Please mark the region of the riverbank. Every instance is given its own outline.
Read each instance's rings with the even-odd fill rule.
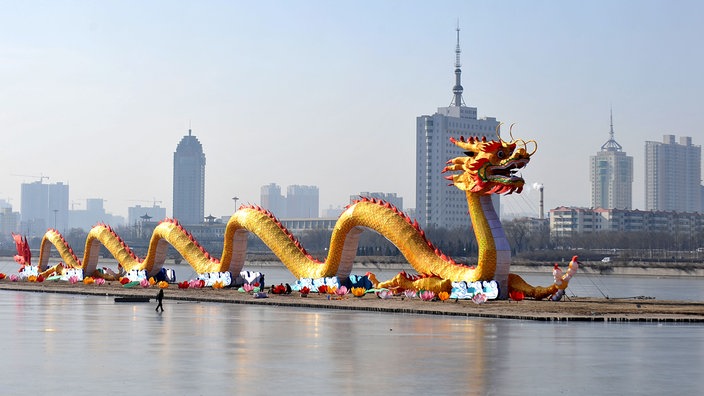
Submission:
[[[631,322],[655,322],[704,323],[704,303],[694,302],[629,299],[566,298],[561,302],[527,300],[521,301],[489,301],[483,304],[476,304],[467,300],[453,300],[429,302],[397,296],[389,299],[381,299],[370,293],[360,298],[348,295],[340,300],[313,293],[304,298],[295,292],[289,295],[270,295],[266,298],[254,298],[251,294],[239,292],[233,289],[179,289],[172,285],[165,292],[165,305],[182,301],[283,306],[311,309],[340,309],[409,314],[444,315],[472,317],[550,321]],[[117,282],[109,282],[101,286],[77,284],[59,281],[36,283],[1,280],[0,290],[28,292],[63,293],[105,297],[148,297],[153,302],[158,291],[156,287],[145,288],[125,288]]]

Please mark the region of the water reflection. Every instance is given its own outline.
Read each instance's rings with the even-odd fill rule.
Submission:
[[[553,323],[293,308],[165,301],[165,313],[154,313],[154,304],[115,304],[112,298],[0,291],[0,348],[3,352],[2,394],[24,394],[55,389],[76,395],[111,394],[133,394],[138,390],[152,393],[211,394],[252,392],[296,394],[323,393],[416,394],[420,393],[477,395],[537,393],[566,394],[697,394],[704,386],[700,373],[704,363],[704,342],[701,325],[616,324],[612,323]]]
[[[496,339],[497,324],[482,320],[431,318],[408,315],[373,314],[354,312],[325,311],[318,313],[295,309],[259,309],[255,307],[243,307],[241,318],[248,323],[242,329],[247,345],[234,370],[234,380],[244,387],[258,387],[262,378],[268,378],[263,382],[272,389],[287,389],[293,379],[315,378],[314,384],[321,384],[346,394],[355,393],[362,389],[370,390],[374,393],[418,392],[418,380],[425,377],[437,389],[451,390],[471,388],[483,395],[485,372],[490,352],[496,344],[486,343],[487,339]],[[443,372],[441,378],[431,379],[434,372]],[[442,378],[453,378],[450,383]]]

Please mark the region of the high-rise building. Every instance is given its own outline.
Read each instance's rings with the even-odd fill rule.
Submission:
[[[441,172],[449,159],[464,155],[461,149],[449,141],[450,137],[470,136],[479,137],[485,136],[489,139],[495,139],[499,122],[494,117],[477,118],[477,108],[466,106],[462,95],[459,33],[461,29],[457,28],[457,36],[455,70],[455,84],[452,90],[453,94],[450,106],[438,108],[434,115],[423,115],[416,118],[416,217],[421,226],[448,228],[468,227],[470,223],[465,192],[449,185]],[[494,195],[494,203],[498,212],[498,195]]]
[[[67,231],[69,210],[69,186],[60,182],[52,184],[45,184],[41,180],[31,183],[23,183],[21,186],[21,206],[20,210],[22,231],[29,236],[36,236],[43,235],[48,228],[54,228],[63,232]]]
[[[200,142],[192,133],[190,128],[187,136],[183,137],[179,143],[174,154],[173,177],[173,217],[183,224],[201,224],[204,220],[205,176],[205,169],[206,159]]]
[[[262,186],[260,190],[260,205],[274,214],[279,219],[310,219],[319,217],[319,190],[317,186],[294,185],[288,186],[286,190],[287,194],[285,197],[282,195],[280,186],[274,183],[268,185]]]
[[[21,216],[22,232],[29,236],[40,235],[47,230],[48,202],[48,185],[43,183],[41,180],[33,183],[21,183],[21,199],[20,210]]]
[[[350,203],[363,197],[370,198],[379,199],[389,203],[394,206],[401,211],[403,211],[403,198],[399,196],[395,193],[373,192],[360,192],[359,195],[350,196]]]
[[[88,231],[98,223],[105,223],[114,227],[124,225],[124,217],[111,214],[106,212],[104,205],[105,200],[101,198],[88,198],[86,201],[85,209],[73,209],[74,202],[72,200],[72,209],[68,212],[70,213],[69,222],[69,228],[79,228]]]
[[[592,187],[592,208],[617,209],[630,210],[632,205],[633,159],[624,152],[621,145],[614,140],[613,117],[611,113],[610,138],[601,146],[601,150],[594,156],[590,156],[590,176]]]
[[[287,208],[286,212],[289,219],[294,218],[318,218],[319,208],[319,191],[317,186],[293,185],[287,186],[287,195],[286,200]]]
[[[11,204],[7,201],[3,199],[0,199],[0,240],[10,239],[12,233],[16,233],[20,232],[19,226],[20,224],[20,212],[13,212]]]
[[[676,143],[674,135],[664,135],[663,142],[645,141],[645,182],[646,210],[686,212],[702,212],[701,161],[701,146],[693,145],[691,137],[680,137],[679,143]]]
[[[280,186],[274,183],[269,184],[261,187],[260,192],[260,205],[274,214],[278,219],[287,218],[287,205],[286,198],[282,195]]]

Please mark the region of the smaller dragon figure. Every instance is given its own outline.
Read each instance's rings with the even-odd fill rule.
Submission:
[[[27,238],[17,234],[12,233],[13,238],[17,251],[17,255],[14,256],[14,260],[21,265],[20,271],[27,265],[31,266],[31,252]]]

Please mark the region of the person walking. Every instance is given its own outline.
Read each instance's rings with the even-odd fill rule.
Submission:
[[[160,289],[156,297],[158,304],[155,310],[158,312],[160,308],[162,312],[164,311],[162,303],[164,295],[164,293],[163,289]]]

